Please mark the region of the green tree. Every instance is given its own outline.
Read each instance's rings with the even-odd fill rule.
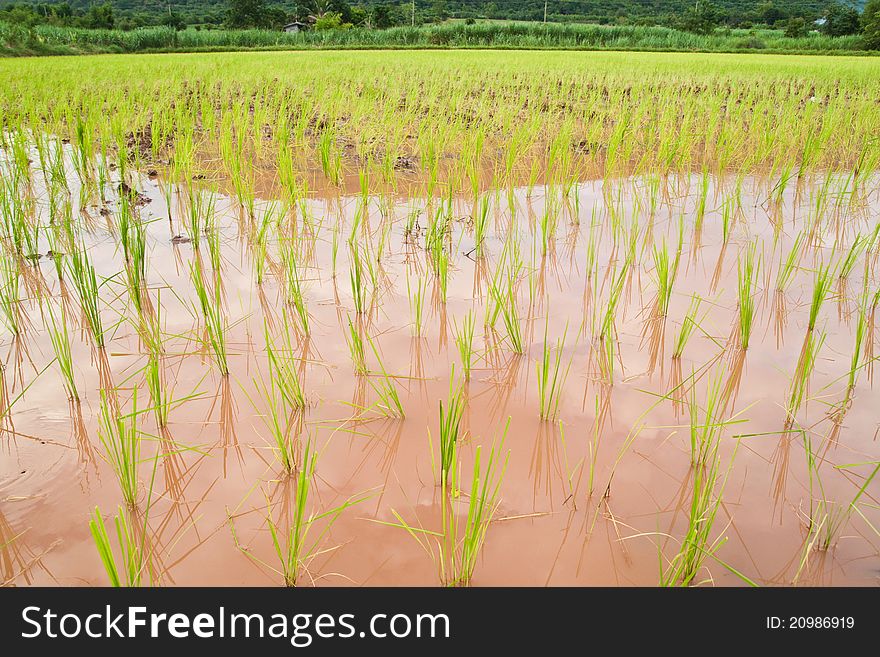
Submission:
[[[866,47],[873,50],[880,50],[880,0],[869,0],[864,9],[861,19],[862,28]]]
[[[791,17],[786,21],[785,28],[785,36],[792,38],[800,38],[808,36],[809,32],[809,28],[806,21],[803,17]]]
[[[372,26],[377,29],[386,29],[394,25],[394,23],[390,8],[386,5],[377,5],[372,8],[370,20],[371,19]]]
[[[708,0],[696,0],[695,5],[690,8],[686,13],[682,21],[681,25],[684,30],[699,34],[711,34],[720,23],[721,19],[721,12],[713,3]]]
[[[232,28],[240,29],[260,27],[265,27],[267,20],[267,8],[264,0],[229,0],[229,8],[227,20],[227,25]]]
[[[853,8],[836,2],[827,7],[824,18],[827,20],[823,26],[823,31],[830,36],[835,37],[857,34],[861,31],[860,18],[859,13]]]

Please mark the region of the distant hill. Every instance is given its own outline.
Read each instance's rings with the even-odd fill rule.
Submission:
[[[546,0],[547,19],[556,22],[635,23],[673,25],[693,4],[694,0]],[[416,22],[430,22],[450,18],[540,21],[545,17],[545,0],[416,0]],[[170,8],[188,24],[219,25],[224,21],[228,0],[110,0],[117,17],[138,24],[155,24],[168,14]],[[773,24],[794,15],[812,19],[820,16],[831,0],[713,0],[714,4],[725,11],[725,21],[728,25]],[[397,23],[410,21],[411,3],[398,0],[349,0],[349,6],[367,8],[380,5],[390,7]],[[297,11],[297,0],[267,0],[267,5],[278,7],[292,17]],[[104,0],[66,0],[66,4],[79,12]],[[844,0],[845,4],[861,9],[867,0]],[[0,8],[17,3],[23,0],[0,0]],[[64,0],[41,0],[47,5],[64,4]]]

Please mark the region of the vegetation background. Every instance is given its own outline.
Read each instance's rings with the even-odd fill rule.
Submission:
[[[561,0],[233,0],[72,0],[36,2],[0,0],[0,54],[64,54],[84,52],[117,52],[270,48],[347,48],[454,47],[673,50],[738,52],[751,50],[804,53],[866,52],[880,49],[880,0]],[[283,27],[295,21],[302,24],[301,34],[283,34]]]

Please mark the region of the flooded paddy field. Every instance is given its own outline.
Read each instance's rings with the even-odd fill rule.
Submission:
[[[455,53],[299,53],[85,58],[0,63],[10,83],[0,92],[2,433],[0,441],[0,581],[8,585],[876,585],[880,576],[880,418],[876,377],[880,292],[880,81],[872,61],[817,58],[460,52]]]

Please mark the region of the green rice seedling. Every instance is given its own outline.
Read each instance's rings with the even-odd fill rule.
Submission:
[[[689,586],[693,584],[709,557],[720,562],[716,554],[726,541],[725,537],[712,538],[715,521],[722,502],[723,493],[735,453],[726,472],[721,470],[721,459],[718,447],[719,440],[715,438],[712,443],[706,446],[705,460],[703,465],[692,469],[691,500],[688,515],[688,525],[677,552],[665,566],[661,565],[660,586]],[[748,579],[721,562],[727,568],[749,583]]]
[[[439,442],[440,464],[440,484],[448,482],[453,468],[456,454],[457,444],[463,437],[461,425],[466,404],[466,392],[463,383],[455,386],[454,370],[450,378],[450,387],[448,400],[445,409],[442,399],[439,403]]]
[[[274,567],[256,557],[251,550],[242,545],[238,539],[234,524],[230,523],[234,541],[239,550],[249,559],[257,564],[268,568],[282,577],[285,586],[294,587],[300,583],[303,575],[307,574],[311,562],[321,553],[320,546],[335,522],[344,511],[366,499],[366,495],[354,496],[337,506],[321,512],[309,512],[309,497],[313,485],[318,454],[313,449],[310,440],[304,447],[302,465],[297,472],[292,503],[292,515],[287,529],[282,528],[274,518],[271,502],[267,502],[266,520],[272,539],[273,549],[279,563],[279,568]]]
[[[461,326],[454,322],[454,340],[459,352],[464,380],[470,381],[474,355],[473,347],[475,323],[473,310],[469,310],[463,319]]]
[[[321,166],[325,176],[329,179],[332,184],[337,185],[340,183],[342,175],[341,155],[334,149],[333,145],[335,138],[333,131],[328,129],[323,131],[318,141],[318,146],[320,157]]]
[[[359,315],[365,314],[367,309],[367,285],[364,273],[364,265],[359,246],[354,242],[350,242],[350,283],[352,295],[356,313]]]
[[[105,335],[101,317],[99,292],[99,288],[94,268],[89,261],[85,248],[73,249],[68,261],[68,270],[78,294],[81,307],[92,337],[96,346],[101,350],[105,345]]]
[[[672,356],[673,359],[681,359],[685,348],[698,324],[696,318],[703,299],[699,295],[694,294],[675,340],[675,344]]]
[[[808,534],[805,544],[805,554],[801,565],[795,578],[796,581],[808,557],[806,551],[813,548],[819,551],[828,551],[834,543],[842,528],[848,523],[853,511],[860,513],[858,502],[865,494],[873,480],[880,471],[880,461],[838,466],[839,468],[859,466],[873,466],[871,472],[865,477],[861,486],[847,504],[840,504],[829,500],[819,469],[822,459],[813,449],[808,431],[802,431],[807,463],[809,482],[808,487],[810,499]]]
[[[474,218],[474,236],[475,246],[474,248],[476,257],[478,258],[484,255],[485,243],[488,228],[489,210],[489,200],[488,196],[483,196],[479,201]]]
[[[546,202],[540,221],[542,255],[546,255],[550,249],[551,241],[555,235],[558,221],[559,211],[554,200],[556,197],[549,197]]]
[[[756,260],[756,245],[752,242],[747,248],[744,255],[738,262],[738,289],[739,342],[740,348],[744,351],[748,350],[754,320],[755,308],[754,294],[755,296],[758,275],[757,270],[760,266],[760,259]]]
[[[557,416],[562,394],[571,364],[571,360],[563,367],[562,359],[567,331],[567,326],[561,337],[552,348],[548,340],[548,332],[549,316],[545,324],[542,356],[541,360],[536,365],[539,400],[539,415],[542,420],[554,420]]]
[[[863,367],[862,354],[868,316],[867,301],[867,296],[866,294],[860,309],[855,332],[855,341],[851,358],[850,367],[847,377],[846,402],[848,403],[850,400],[856,385],[858,374]]]
[[[780,345],[785,324],[786,310],[786,290],[790,285],[802,254],[804,241],[804,233],[800,233],[796,238],[785,260],[780,266],[777,271],[774,299],[774,330],[778,345]]]
[[[172,400],[165,380],[160,353],[151,348],[148,353],[148,359],[145,368],[145,378],[152,402],[157,425],[161,429],[167,427]]]
[[[2,269],[3,279],[0,283],[0,312],[7,328],[14,337],[19,337],[24,329],[24,319],[21,314],[20,299],[20,280],[18,268],[10,258],[3,254],[0,258],[2,258]]]
[[[266,380],[254,378],[254,385],[260,397],[266,405],[267,409],[263,416],[264,423],[272,436],[276,456],[287,474],[293,473],[297,465],[297,448],[295,439],[294,430],[298,423],[298,416],[294,416],[294,411],[287,401],[285,395],[278,382],[272,374],[270,369],[270,374]]]
[[[102,389],[98,432],[101,443],[104,447],[105,457],[115,474],[125,501],[130,508],[134,508],[137,503],[139,483],[138,469],[140,464],[141,438],[137,425],[138,412],[137,401],[137,388],[133,393],[130,413],[123,414],[118,407],[118,402],[110,397],[109,393]]]
[[[808,327],[808,331],[815,330],[820,310],[830,291],[834,273],[830,264],[826,266],[820,265],[814,277],[814,283],[809,313]]]
[[[407,292],[409,300],[411,314],[413,319],[413,333],[417,338],[422,335],[424,316],[424,309],[426,282],[422,276],[417,276],[415,286],[411,285],[410,279],[408,275],[407,280]]]
[[[811,330],[807,334],[797,366],[789,388],[788,401],[786,409],[788,425],[793,423],[797,414],[807,397],[809,384],[815,365],[817,356],[825,340],[824,332],[818,335]]]
[[[865,250],[869,243],[869,239],[857,234],[850,248],[843,257],[838,267],[838,277],[840,281],[844,281],[848,280],[857,263],[859,257]]]
[[[387,372],[383,364],[377,348],[373,340],[369,338],[369,343],[379,366],[380,377],[372,377],[368,379],[371,386],[379,398],[375,406],[382,414],[389,417],[403,419],[405,414],[396,386],[392,378]]]
[[[213,205],[210,205],[209,210],[206,211],[204,226],[204,234],[208,247],[209,258],[213,272],[219,272],[222,264],[221,239],[221,235]]]
[[[53,348],[56,360],[61,371],[68,396],[71,401],[79,401],[79,396],[76,385],[73,364],[70,341],[67,326],[67,320],[63,304],[61,308],[60,323],[56,318],[50,304],[47,314],[49,322],[46,326]]]
[[[444,576],[447,585],[458,586],[468,586],[471,581],[490,526],[497,512],[500,502],[500,490],[509,460],[509,451],[502,462],[500,452],[504,445],[503,437],[498,452],[494,447],[490,449],[484,470],[481,462],[482,448],[477,446],[466,515],[463,528],[458,526],[458,520],[453,509],[444,515],[445,524],[444,535],[447,541],[446,555],[453,555],[451,567],[446,566]],[[451,481],[450,491],[457,490],[457,481]],[[449,496],[443,494],[444,503],[453,504]],[[456,550],[456,544],[460,544],[460,549]],[[460,535],[460,541],[455,540]]]
[[[437,565],[440,581],[446,586],[468,586],[471,582],[491,524],[497,513],[501,499],[500,491],[509,459],[509,452],[501,459],[504,441],[510,422],[509,418],[500,444],[491,448],[484,467],[481,447],[477,447],[470,489],[467,493],[461,490],[460,465],[457,459],[457,451],[453,442],[453,457],[455,464],[450,470],[450,477],[441,485],[441,506],[442,528],[439,532],[408,524],[397,512],[393,510],[397,523],[379,523],[404,529],[412,536]],[[466,495],[467,511],[462,519],[459,509]]]
[[[494,305],[493,317],[500,313],[511,348],[515,354],[523,354],[525,349],[524,336],[517,307],[515,289],[518,276],[518,268],[511,263],[499,271],[494,280],[490,282],[489,292]]]
[[[356,374],[360,376],[367,374],[367,370],[365,352],[364,341],[359,330],[356,329],[350,318],[348,318],[348,330],[345,335],[354,369]]]
[[[213,294],[208,291],[200,266],[197,262],[190,267],[190,273],[199,302],[205,325],[207,340],[212,349],[213,356],[221,376],[228,376],[229,370],[227,356],[225,332],[226,328],[225,319],[223,318],[221,294],[219,284],[214,286]]]
[[[307,336],[310,332],[309,315],[302,285],[302,281],[299,273],[299,269],[296,263],[296,257],[291,247],[282,248],[282,256],[285,265],[286,279],[286,286],[288,301],[293,306],[298,320],[298,329],[302,334]]]
[[[126,510],[120,506],[114,520],[117,544],[121,557],[117,560],[99,508],[97,506],[89,523],[91,533],[104,569],[112,587],[141,587],[146,581],[152,585],[154,572],[151,566],[151,547],[146,543],[146,513],[144,517],[144,526],[139,528],[134,526],[128,518]]]
[[[657,279],[657,294],[655,308],[657,316],[665,318],[668,314],[668,309],[677,272],[678,265],[679,251],[676,259],[670,262],[669,255],[664,241],[661,249],[654,248],[654,256],[655,272]]]
[[[254,269],[256,284],[259,286],[264,283],[268,264],[269,264],[268,255],[268,244],[267,239],[266,224],[263,224],[257,232],[256,239],[254,246]]]
[[[704,167],[700,180],[700,194],[698,200],[694,230],[695,234],[699,236],[702,230],[703,222],[706,214],[708,194],[710,183],[710,178],[708,168]]]
[[[281,342],[280,347],[270,334],[268,325],[264,326],[264,332],[267,358],[269,369],[269,377],[272,381],[277,386],[287,408],[293,411],[300,411],[306,408],[306,397],[302,382],[292,357],[294,350],[293,339],[286,315],[285,314],[281,334]]]

